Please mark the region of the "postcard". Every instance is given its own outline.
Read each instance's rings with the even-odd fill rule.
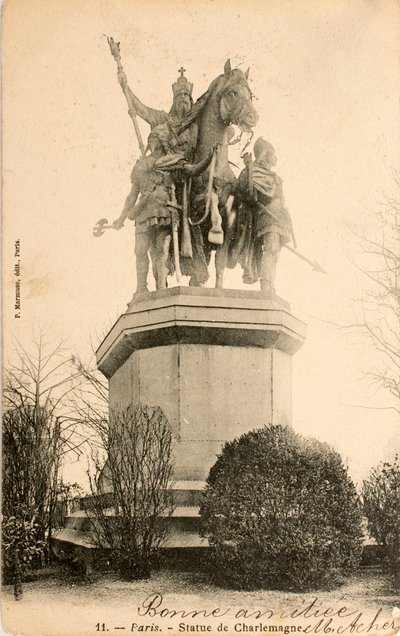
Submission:
[[[32,636],[83,636],[104,633],[225,634],[276,633],[392,635],[400,631],[398,560],[400,451],[399,318],[399,183],[400,6],[396,0],[253,1],[226,0],[7,0],[3,5],[3,187],[2,191],[3,305],[3,432],[2,629],[5,634]]]

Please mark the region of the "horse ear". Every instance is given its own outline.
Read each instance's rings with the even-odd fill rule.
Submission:
[[[231,73],[231,64],[230,59],[227,59],[224,66],[224,73],[225,77],[229,77]]]
[[[249,77],[249,66],[247,70],[244,74],[245,78],[247,81]]]

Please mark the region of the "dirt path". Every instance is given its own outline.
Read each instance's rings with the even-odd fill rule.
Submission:
[[[339,634],[393,634],[392,615],[393,606],[400,604],[396,591],[391,589],[388,579],[380,574],[378,569],[364,569],[347,581],[345,585],[330,591],[302,594],[271,591],[244,592],[220,589],[209,584],[203,575],[193,572],[163,571],[154,575],[150,580],[132,583],[124,582],[111,575],[98,575],[92,583],[83,583],[66,576],[48,576],[24,585],[24,596],[19,602],[14,600],[11,587],[4,587],[2,597],[2,624],[4,632],[29,636],[83,636],[106,632],[111,636],[116,634],[165,632],[171,636],[181,633],[237,634],[242,633],[269,633],[278,631],[282,633]]]

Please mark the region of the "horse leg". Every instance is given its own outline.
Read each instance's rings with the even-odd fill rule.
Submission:
[[[193,257],[191,260],[191,268],[189,286],[200,287],[204,286],[204,285],[208,279],[208,255],[203,236],[201,226],[191,226]]]
[[[227,264],[228,254],[228,247],[232,237],[234,229],[234,223],[236,216],[236,212],[232,210],[233,196],[230,195],[225,205],[226,222],[226,226],[224,234],[225,238],[223,244],[216,249],[215,260],[216,275],[215,288],[218,289],[223,289],[223,284],[224,272]]]
[[[224,244],[216,249],[215,258],[216,277],[215,284],[215,289],[223,289],[223,282],[224,272],[226,264],[226,248]]]

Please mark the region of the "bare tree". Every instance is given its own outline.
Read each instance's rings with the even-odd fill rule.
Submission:
[[[356,265],[362,276],[363,297],[356,305],[358,314],[356,322],[351,326],[362,330],[376,351],[376,368],[368,372],[368,376],[380,387],[388,391],[394,398],[392,407],[400,413],[400,174],[394,173],[394,181],[398,195],[392,196],[384,195],[375,212],[373,232],[364,231],[358,238],[362,253],[356,259]]]
[[[59,486],[59,471],[64,458],[79,457],[87,438],[79,428],[71,410],[69,396],[82,384],[82,377],[72,366],[63,341],[54,345],[46,342],[41,331],[39,336],[33,338],[33,353],[29,352],[18,340],[14,344],[14,362],[9,364],[6,370],[3,394],[4,411],[3,422],[3,516],[20,518],[29,523],[34,522],[38,540],[50,543]]]
[[[105,452],[97,456],[95,460],[96,474],[91,481],[93,494],[97,494],[107,482],[112,491],[113,509],[111,514],[100,498],[93,497],[89,505],[90,513],[94,516],[98,543],[111,549],[121,575],[129,581],[150,576],[152,557],[155,549],[160,546],[167,533],[166,518],[172,513],[173,507],[169,487],[173,472],[172,451],[172,434],[167,420],[159,407],[140,406],[136,408],[130,407],[123,411],[111,415],[110,420],[94,421]],[[104,453],[108,459],[104,465]]]
[[[62,454],[72,453],[75,457],[79,456],[81,447],[85,442],[85,435],[77,429],[74,414],[73,402],[70,398],[83,383],[82,375],[71,364],[71,359],[65,341],[58,341],[55,345],[46,341],[41,330],[38,336],[33,336],[32,345],[33,352],[29,352],[18,339],[14,341],[14,355],[15,361],[8,364],[5,371],[5,380],[3,393],[4,411],[19,409],[21,405],[34,409],[37,426],[43,417],[57,419],[62,446]]]
[[[81,384],[79,388],[73,392],[71,399],[74,421],[78,424],[82,424],[85,428],[91,446],[101,446],[101,440],[99,433],[102,427],[101,423],[108,419],[109,405],[109,396],[108,383],[93,363],[84,363],[78,355],[74,355],[70,358],[72,364],[81,379]]]

